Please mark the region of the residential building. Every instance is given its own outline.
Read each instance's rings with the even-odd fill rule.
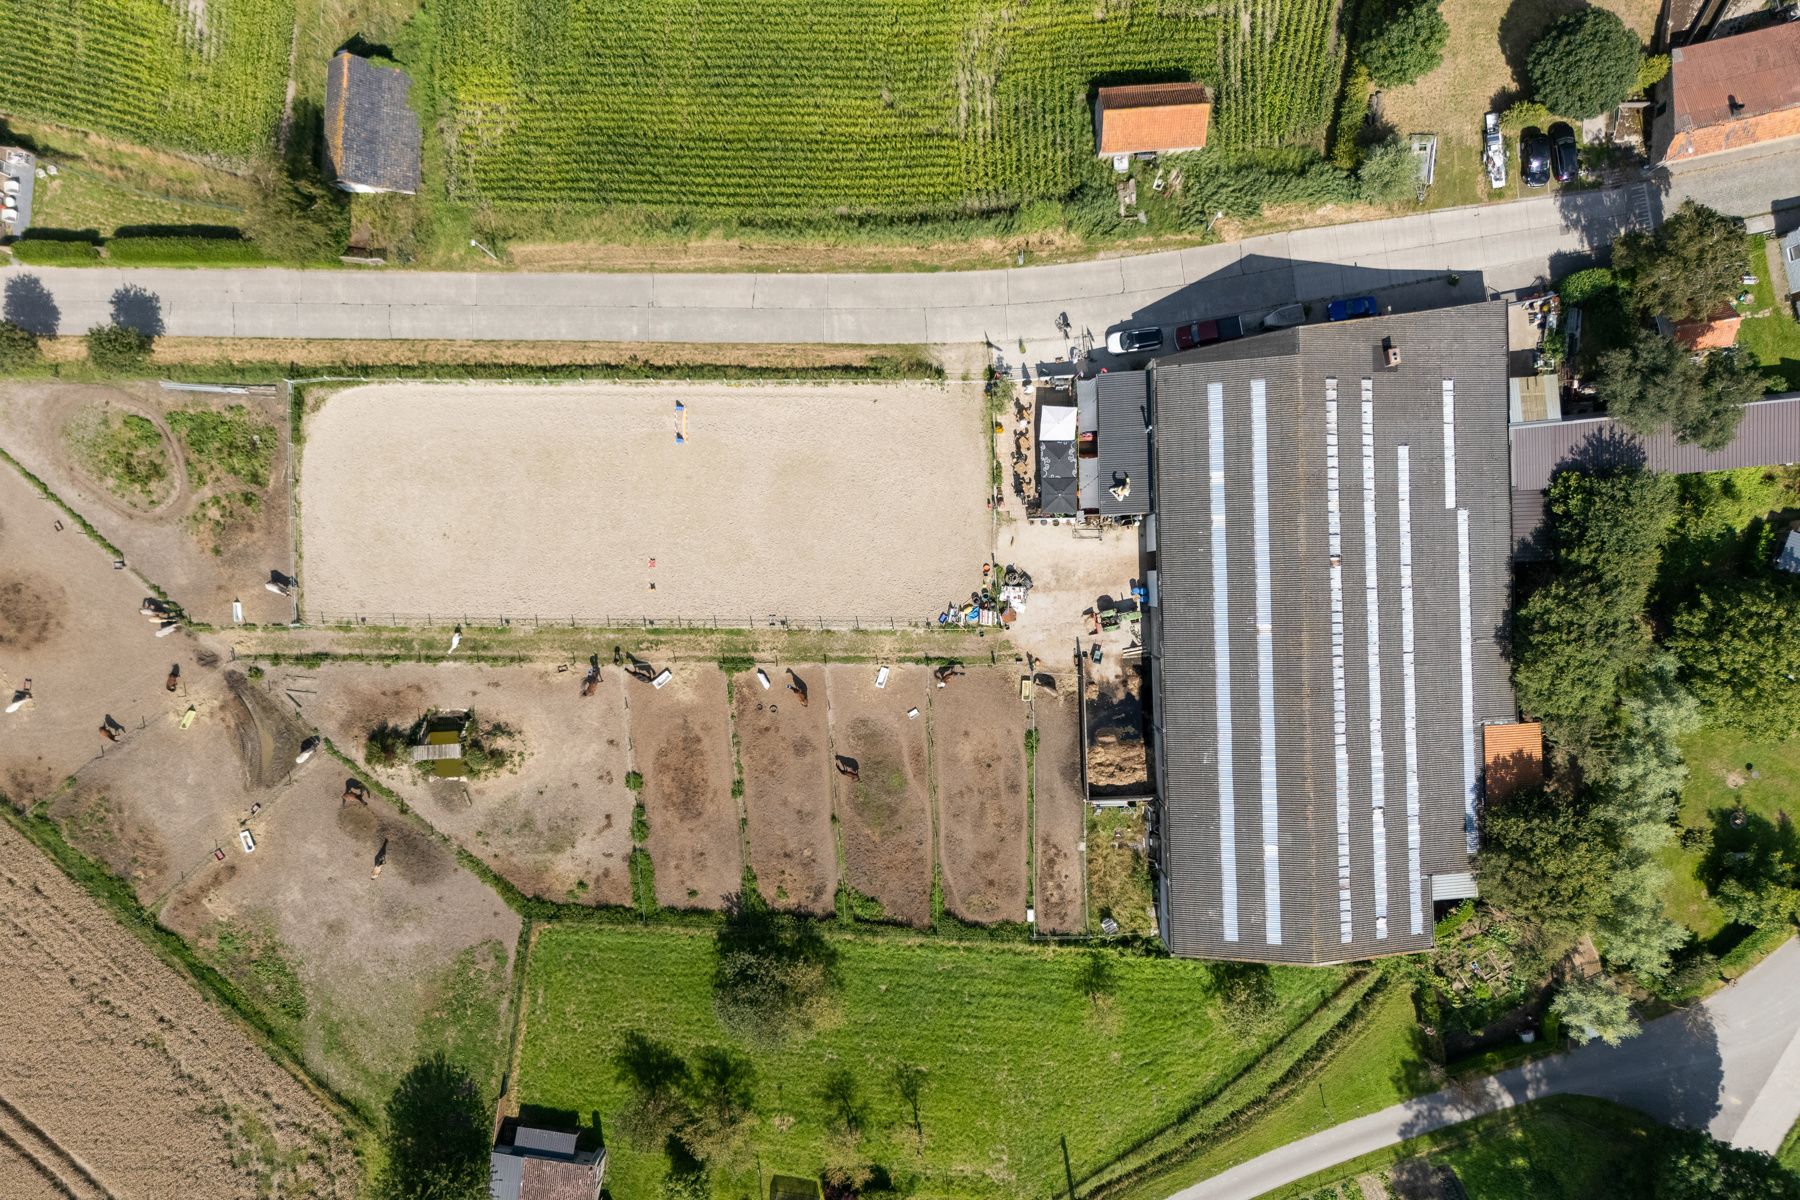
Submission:
[[[1800,138],[1800,22],[1784,21],[1754,31],[1673,48],[1668,82],[1669,112],[1658,121],[1657,159],[1675,162],[1759,144]]]
[[[329,63],[324,114],[324,129],[327,157],[338,187],[354,193],[394,192],[412,194],[419,190],[421,138],[418,117],[409,104],[411,77],[397,67],[382,66],[342,50]]]
[[[605,1150],[580,1150],[579,1135],[518,1125],[503,1135],[504,1142],[491,1150],[489,1200],[598,1200],[604,1180]]]
[[[1146,621],[1152,675],[1160,924],[1172,952],[1197,957],[1318,964],[1428,949],[1433,943],[1434,903],[1475,894],[1469,859],[1477,847],[1484,725],[1517,718],[1499,639],[1509,594],[1507,315],[1502,302],[1282,330],[1158,360],[1151,371],[1155,602]]]
[[[1133,154],[1176,153],[1202,149],[1206,145],[1213,99],[1210,89],[1197,83],[1161,83],[1099,88],[1094,104],[1096,152],[1101,159],[1112,159],[1122,170]]]

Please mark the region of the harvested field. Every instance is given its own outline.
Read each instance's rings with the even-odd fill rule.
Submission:
[[[383,621],[399,616],[710,619],[741,625],[776,614],[798,620],[925,619],[976,584],[990,544],[982,402],[975,384],[514,386],[491,384],[359,386],[331,396],[309,417],[300,486],[308,615],[333,620],[358,613]],[[676,444],[676,402],[685,403],[686,443]],[[870,547],[881,547],[880,571],[865,570]],[[854,588],[822,585],[855,577]]]
[[[18,380],[0,385],[0,445],[120,548],[135,569],[160,586],[198,620],[223,626],[231,623],[231,601],[241,600],[247,622],[284,623],[293,617],[293,600],[264,589],[273,569],[292,575],[294,564],[287,477],[289,420],[284,401],[271,389],[253,389],[249,394],[218,398],[164,391],[152,384],[97,385]],[[71,443],[71,434],[90,425],[98,413],[142,416],[160,432],[169,464],[166,493],[155,504],[133,503],[91,473]],[[191,458],[170,428],[169,413],[180,411],[218,412],[242,404],[273,440],[269,477],[260,487],[209,469],[209,461]]]
[[[742,766],[750,864],[756,874],[761,895],[777,908],[823,914],[833,910],[838,870],[831,810],[831,780],[835,773],[830,754],[827,687],[823,668],[802,666],[798,675],[808,690],[808,705],[786,688],[788,672],[766,668],[773,687],[765,692],[752,672],[732,678],[734,727]]]
[[[552,900],[628,904],[631,796],[623,784],[629,761],[623,673],[606,663],[595,696],[580,697],[585,660],[559,672],[552,666],[491,667],[459,663],[376,666],[330,663],[315,669],[272,668],[271,686],[345,753],[362,760],[368,733],[384,721],[405,729],[430,709],[473,709],[483,723],[498,722],[518,732],[511,744],[523,754],[513,767],[479,779],[427,779],[408,765],[374,772],[406,797],[421,817],[465,847],[527,893]]]
[[[923,927],[931,921],[932,846],[926,711],[930,673],[924,667],[894,666],[886,689],[875,688],[873,666],[840,664],[827,667],[833,751],[856,761],[859,777],[855,782],[833,771],[834,803],[843,839],[845,877],[854,890],[877,901],[888,918]],[[919,718],[907,719],[908,709],[919,708]]]
[[[179,1196],[198,1200],[301,1195],[348,1200],[357,1194],[359,1169],[341,1125],[309,1091],[251,1042],[238,1023],[217,1010],[9,826],[0,822],[0,993],[7,997],[9,1019],[0,1025],[0,1136],[0,1176],[8,1199],[39,1195]]]
[[[1035,762],[1034,808],[1035,848],[1034,898],[1038,928],[1050,933],[1082,933],[1086,927],[1082,853],[1085,802],[1081,787],[1080,698],[1076,695],[1077,677],[1071,672],[1055,680],[1055,689],[1044,685],[1049,676],[1039,675],[1032,708],[1038,740]]]
[[[1024,755],[1025,707],[1019,697],[1019,673],[1009,667],[975,668],[935,694],[931,712],[934,772],[936,783],[939,849],[946,907],[955,915],[972,922],[1023,921],[1026,904],[1027,799]]]
[[[683,664],[660,691],[642,682],[631,682],[625,699],[631,714],[633,766],[643,777],[642,799],[649,824],[647,847],[654,865],[657,903],[675,908],[717,908],[741,887],[743,863],[737,804],[730,793],[734,772],[724,673],[714,664]]]

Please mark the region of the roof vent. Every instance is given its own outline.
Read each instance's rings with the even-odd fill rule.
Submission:
[[[1390,369],[1398,368],[1402,361],[1401,351],[1393,342],[1391,338],[1384,338],[1382,344],[1384,365]]]

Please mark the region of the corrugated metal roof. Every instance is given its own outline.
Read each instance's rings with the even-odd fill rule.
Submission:
[[[541,1152],[572,1157],[576,1154],[579,1140],[578,1134],[521,1126],[514,1132],[513,1143],[515,1149]]]
[[[1150,376],[1147,370],[1105,373],[1098,378],[1098,430],[1099,486],[1098,507],[1102,516],[1144,515],[1150,511],[1152,497],[1150,463]],[[1110,492],[1124,480],[1129,480],[1129,494],[1120,500]]]
[[[1800,229],[1795,229],[1782,238],[1778,245],[1779,253],[1785,270],[1787,293],[1791,296],[1800,294]]]
[[[1649,469],[1680,474],[1800,462],[1800,393],[1794,393],[1746,404],[1734,441],[1718,452],[1679,443],[1671,432],[1646,437],[1631,432],[1607,417],[1516,425],[1510,430],[1512,487],[1520,491],[1545,491],[1555,472],[1564,467],[1641,465]]]
[[[1507,668],[1495,638],[1507,604],[1509,531],[1505,461],[1507,402],[1505,305],[1498,303],[1287,330],[1157,362],[1154,456],[1160,602],[1153,665],[1162,723],[1166,939],[1178,954],[1268,961],[1329,962],[1425,948],[1432,942],[1428,911],[1420,935],[1411,934],[1408,823],[1400,780],[1417,767],[1420,881],[1469,868],[1463,828],[1464,762],[1463,694],[1458,512],[1468,513],[1473,723],[1516,716]],[[1341,941],[1325,401],[1327,379],[1336,379],[1339,399],[1341,568],[1347,587],[1342,613],[1349,765],[1348,839],[1352,938]],[[1263,380],[1269,580],[1275,714],[1273,747],[1261,738],[1252,390]],[[1208,397],[1215,384],[1223,391],[1224,622],[1231,673],[1221,680],[1217,649]],[[1398,477],[1401,444],[1408,447],[1416,764],[1408,763]],[[1231,828],[1222,830],[1218,764],[1220,711],[1228,712],[1236,799]],[[1443,383],[1453,379],[1456,508],[1445,507]],[[1223,936],[1223,838],[1234,846],[1239,938]],[[1265,916],[1266,863],[1278,863],[1281,944],[1268,944]],[[1272,761],[1276,785],[1273,854],[1265,852],[1261,779]],[[1376,570],[1368,572],[1364,462],[1373,462]],[[1386,881],[1387,937],[1376,936],[1376,845],[1380,844]],[[1373,800],[1379,762],[1385,776],[1384,838],[1377,838]],[[1361,380],[1371,378],[1371,447],[1362,441]],[[1383,336],[1405,349],[1399,368],[1378,368]],[[1380,681],[1377,721],[1370,721],[1371,640]]]
[[[497,1148],[490,1154],[490,1175],[489,1194],[490,1200],[520,1200],[524,1160]]]

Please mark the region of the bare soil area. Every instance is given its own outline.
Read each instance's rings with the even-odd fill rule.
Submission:
[[[607,662],[594,697],[579,695],[587,663],[580,661],[559,672],[555,666],[492,667],[455,662],[382,666],[332,663],[315,669],[271,668],[270,686],[306,720],[317,725],[342,752],[362,760],[368,733],[384,721],[406,729],[430,709],[474,711],[483,724],[496,721],[517,732],[507,743],[523,754],[513,767],[481,779],[430,779],[408,766],[374,772],[403,795],[426,821],[471,851],[528,894],[559,901],[628,904],[631,796],[623,784],[629,766],[623,673]]]
[[[807,690],[807,705],[788,689],[788,670],[765,667],[772,687],[764,691],[753,672],[732,677],[734,727],[743,777],[750,861],[762,896],[777,908],[822,914],[833,910],[838,872],[834,832],[831,819],[831,779],[836,773],[831,761],[827,689],[824,668],[801,666],[797,675]]]
[[[1082,843],[1084,838],[1085,800],[1081,786],[1080,700],[1073,671],[1056,677],[1040,674],[1032,705],[1038,742],[1035,760],[1034,820],[1035,830],[1034,901],[1038,928],[1050,933],[1082,933],[1086,926]],[[1053,679],[1054,690],[1045,681]]]
[[[931,709],[931,731],[944,895],[948,910],[972,922],[1023,921],[1026,904],[1027,797],[1024,760],[1025,706],[1019,696],[1019,672],[1010,667],[976,668],[936,692]]]
[[[294,569],[288,481],[288,412],[275,389],[253,389],[245,395],[214,396],[164,391],[152,384],[95,385],[34,381],[0,383],[0,445],[120,548],[134,568],[159,585],[198,620],[223,626],[232,623],[231,601],[241,600],[246,621],[260,623],[288,622],[293,616],[293,599],[265,590],[272,570],[291,575]],[[269,484],[262,490],[216,480],[198,487],[188,476],[183,449],[168,427],[170,411],[229,407],[241,403],[270,426],[277,441]],[[152,508],[137,508],[87,471],[71,448],[67,431],[105,410],[144,417],[157,427],[169,457],[172,494]],[[231,519],[213,523],[220,510],[209,502],[246,491],[258,496],[254,513],[235,507]]]
[[[1088,780],[1090,796],[1147,796],[1151,788],[1144,728],[1144,700],[1148,689],[1147,674],[1141,660],[1121,664],[1115,655],[1088,679],[1086,698],[1088,738]]]
[[[0,957],[0,993],[7,997],[8,1019],[0,1025],[0,1143],[12,1143],[11,1157],[0,1156],[0,1192],[25,1200],[37,1195],[179,1196],[198,1200],[307,1195],[348,1200],[357,1194],[360,1171],[341,1126],[304,1086],[266,1056],[235,1021],[218,1011],[10,827],[0,822],[0,927],[7,949]]]
[[[875,688],[875,666],[840,664],[827,667],[833,751],[854,762],[859,775],[855,781],[834,772],[834,802],[842,835],[846,878],[853,889],[878,901],[889,918],[922,927],[931,922],[932,845],[927,718],[930,672],[918,666],[893,666],[886,688]],[[916,707],[920,715],[909,719],[907,711]]]
[[[491,384],[362,386],[331,395],[309,416],[301,477],[306,606],[312,619],[394,621],[405,617],[696,619],[743,625],[776,615],[802,621],[933,619],[947,598],[967,594],[988,553],[987,457],[978,384],[923,384],[510,386]],[[878,546],[879,569],[870,569],[869,551]]]
[[[720,908],[726,897],[741,890],[743,862],[737,803],[731,795],[734,770],[724,674],[716,664],[685,664],[675,668],[673,678],[662,690],[631,680],[625,701],[631,713],[633,765],[643,778],[642,798],[649,826],[647,847],[654,865],[657,903],[676,908]]]

